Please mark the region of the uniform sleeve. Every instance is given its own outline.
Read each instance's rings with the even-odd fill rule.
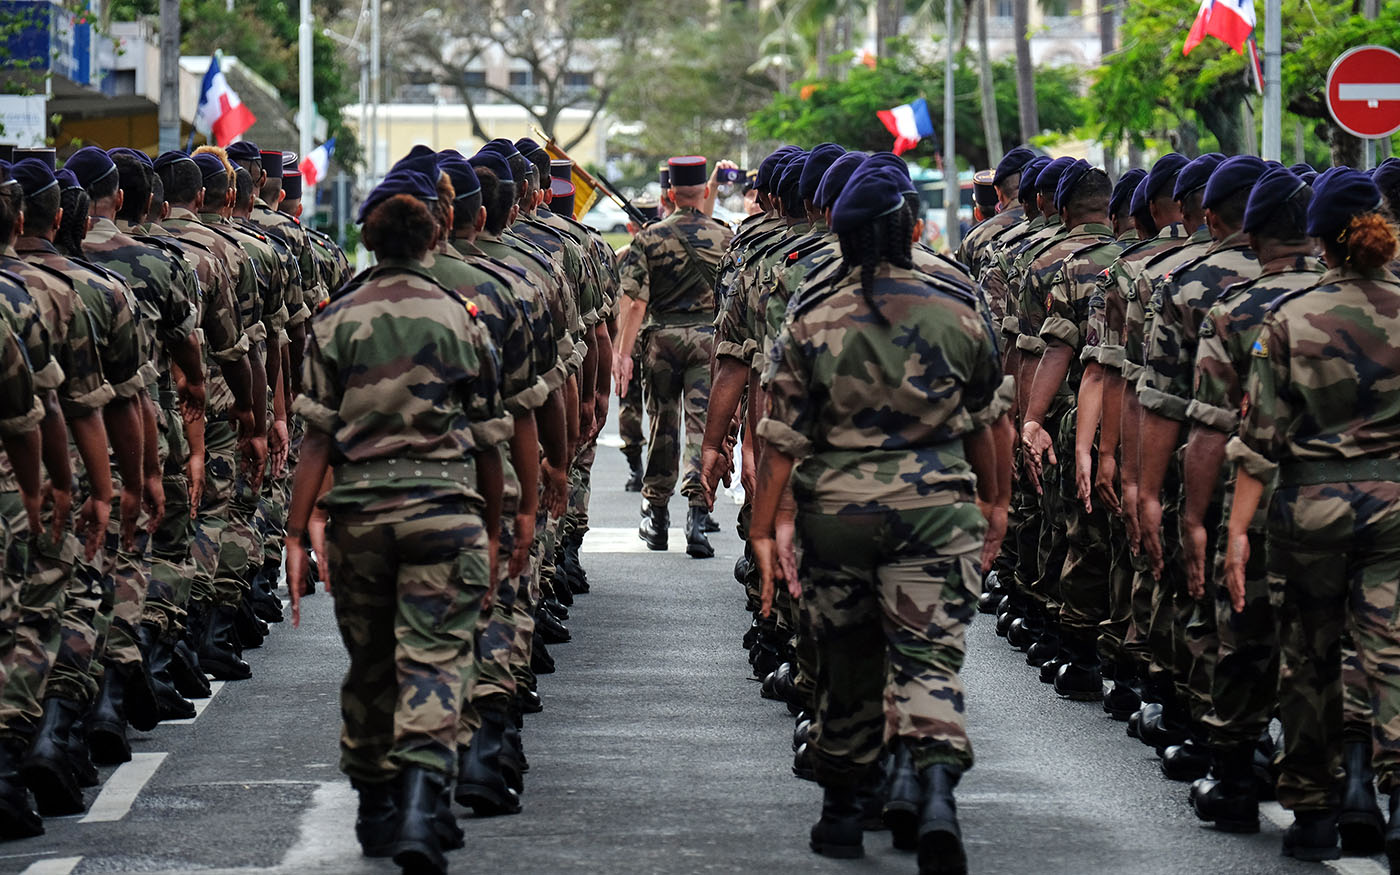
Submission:
[[[95,329],[87,309],[80,300],[75,300],[66,338],[59,348],[60,363],[66,376],[58,391],[59,401],[65,416],[72,418],[88,415],[99,410],[112,400],[114,393],[102,370]]]
[[[293,412],[303,418],[308,425],[328,435],[334,436],[342,424],[339,412],[343,396],[343,388],[337,372],[332,350],[324,349],[320,334],[314,325],[307,333],[303,362],[302,391],[293,402]]]
[[[763,378],[768,396],[768,408],[765,417],[758,423],[758,435],[780,451],[796,459],[802,459],[813,454],[818,411],[814,391],[809,382],[810,372],[803,345],[793,334],[794,322],[790,319],[779,335],[769,356],[769,367]]]
[[[638,234],[629,249],[628,256],[619,270],[622,294],[629,298],[646,303],[650,301],[650,282],[648,261],[645,249],[651,238],[644,232]]]
[[[44,417],[44,406],[37,396],[31,368],[26,353],[7,323],[0,319],[0,435],[8,437],[25,434],[37,427]]]
[[[167,289],[157,290],[160,319],[156,327],[156,334],[162,346],[176,345],[186,339],[197,326],[198,320],[197,306],[200,294],[197,276],[191,268],[181,259],[169,255],[166,260],[170,268],[170,283]]]
[[[1243,412],[1239,435],[1231,440],[1227,448],[1228,458],[1245,471],[1258,479],[1268,482],[1277,470],[1279,462],[1290,457],[1288,432],[1293,419],[1293,395],[1289,377],[1291,351],[1286,322],[1275,312],[1266,317],[1263,327],[1250,352],[1250,369],[1242,402]]]
[[[1154,294],[1154,318],[1144,346],[1144,368],[1138,382],[1138,393],[1140,402],[1144,408],[1160,416],[1177,421],[1185,421],[1190,391],[1188,365],[1184,360],[1186,355],[1185,318],[1180,285],[1170,282],[1160,285]]]
[[[233,295],[231,279],[221,264],[215,263],[214,279],[206,290],[205,306],[201,324],[209,356],[220,362],[235,362],[245,357],[249,348],[249,340],[238,326],[237,304]]]
[[[33,378],[36,391],[52,391],[62,384],[65,376],[54,349],[51,336],[33,304],[24,309],[14,311],[18,323],[17,338],[23,347],[33,373]]]
[[[1039,332],[1039,338],[1047,343],[1057,342],[1076,350],[1081,349],[1084,334],[1080,322],[1074,284],[1066,269],[1057,271],[1050,285],[1047,316]]]
[[[506,410],[513,415],[522,415],[542,405],[548,391],[535,366],[534,345],[530,326],[521,303],[506,288],[497,288],[493,291],[499,301],[500,321],[500,352],[502,375],[502,395]]]
[[[262,285],[253,262],[237,244],[231,244],[234,248],[234,257],[239,261],[234,272],[235,294],[239,309],[239,318],[242,329],[249,342],[250,346],[266,339],[266,332],[261,320],[262,300]]]
[[[1197,348],[1193,397],[1187,409],[1187,416],[1195,422],[1226,434],[1234,434],[1238,428],[1240,419],[1239,413],[1243,390],[1227,345],[1230,332],[1227,311],[1217,304],[1212,307],[1202,325]]]
[[[513,433],[513,423],[506,410],[500,391],[500,359],[487,331],[479,322],[472,322],[475,331],[467,336],[463,352],[465,356],[475,360],[475,376],[465,387],[465,401],[473,446],[479,449],[495,446],[510,439]]]
[[[156,376],[146,367],[149,358],[139,333],[130,289],[123,281],[115,280],[104,292],[104,302],[109,309],[105,342],[102,352],[103,371],[117,398],[132,398]]]
[[[1031,314],[1045,306],[1040,285],[1035,274],[1028,270],[1021,284],[1018,299],[1016,334],[1016,347],[1023,352],[1035,356],[1042,356],[1048,344],[1032,329]]]
[[[1126,299],[1124,292],[1124,262],[1120,261],[1110,268],[1109,276],[1101,286],[1104,298],[1104,330],[1099,349],[1098,361],[1107,368],[1112,368],[1121,372],[1124,362],[1123,333]]]

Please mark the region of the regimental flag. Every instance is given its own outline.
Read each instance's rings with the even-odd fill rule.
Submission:
[[[917,146],[922,138],[931,137],[935,134],[926,99],[920,98],[910,103],[877,113],[882,123],[896,139],[892,149],[894,154],[898,155]]]
[[[299,164],[299,169],[305,186],[312,186],[325,179],[328,171],[329,162],[334,149],[335,141],[334,137],[312,150]]]
[[[1256,23],[1254,0],[1201,0],[1199,11],[1183,46],[1183,55],[1187,55],[1208,36],[1214,36],[1226,43],[1237,53],[1245,55],[1245,44],[1253,32]]]
[[[600,188],[594,177],[581,167],[577,161],[573,161],[551,138],[546,137],[545,148],[554,160],[572,160],[571,181],[575,190],[573,218],[579,220],[592,209],[602,195]]]
[[[214,54],[203,80],[200,99],[196,110],[195,129],[214,140],[220,147],[230,145],[256,122],[256,117],[229,86],[220,68],[219,52]]]

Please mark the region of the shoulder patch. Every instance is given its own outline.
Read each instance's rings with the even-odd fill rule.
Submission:
[[[1255,357],[1266,358],[1269,356],[1269,350],[1266,338],[1261,334],[1255,341],[1251,349],[1251,355]]]

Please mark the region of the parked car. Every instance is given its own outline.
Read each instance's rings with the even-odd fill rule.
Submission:
[[[583,224],[588,225],[603,233],[626,233],[628,218],[627,213],[609,199],[603,197],[582,219]]]

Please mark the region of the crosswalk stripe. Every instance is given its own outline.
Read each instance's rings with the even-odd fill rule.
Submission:
[[[53,858],[36,861],[22,871],[20,875],[70,875],[82,860],[82,856]]]
[[[120,766],[107,781],[86,815],[80,819],[79,823],[112,822],[121,820],[128,814],[137,797],[169,754],[163,752],[132,753],[132,760]]]
[[[167,726],[186,725],[192,724],[203,714],[205,710],[227,683],[223,681],[210,681],[210,694],[207,698],[191,700],[196,710],[195,717],[186,719],[162,721],[161,725]]]

